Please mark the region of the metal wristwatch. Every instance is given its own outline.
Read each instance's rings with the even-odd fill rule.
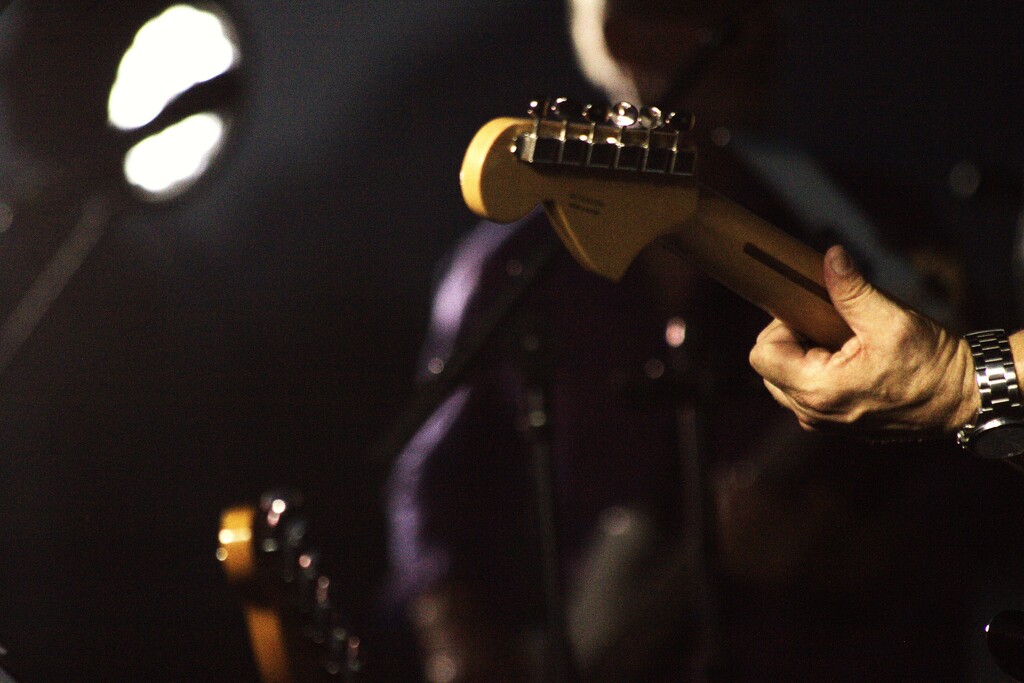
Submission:
[[[984,459],[1002,459],[1024,454],[1024,404],[1008,337],[1003,329],[970,332],[964,336],[970,347],[974,362],[975,378],[981,397],[980,409],[975,420],[958,431],[957,440],[969,452]]]

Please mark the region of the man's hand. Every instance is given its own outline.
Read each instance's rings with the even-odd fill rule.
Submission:
[[[766,387],[780,404],[794,412],[803,428],[840,431],[878,438],[952,432],[971,421],[977,413],[980,401],[973,374],[973,363],[967,343],[926,317],[904,307],[875,289],[855,270],[847,253],[840,247],[833,247],[825,254],[824,280],[834,306],[855,334],[836,353],[810,345],[777,319],[763,330],[750,354],[750,363],[764,379]]]

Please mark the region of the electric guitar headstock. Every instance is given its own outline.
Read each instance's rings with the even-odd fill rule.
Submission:
[[[274,492],[263,495],[258,506],[237,506],[222,513],[217,556],[231,584],[238,589],[243,599],[247,624],[256,661],[263,683],[295,683],[309,681],[358,681],[362,665],[360,658],[360,639],[354,634],[338,606],[333,583],[323,570],[320,551],[310,547],[307,520],[301,513],[299,497],[294,493]]]
[[[683,257],[737,293],[817,343],[835,349],[853,334],[832,306],[823,282],[821,254],[697,182],[697,151],[691,138],[694,116],[621,102],[612,106],[578,105],[564,97],[531,101],[528,118],[499,118],[484,125],[469,144],[460,173],[463,195],[468,207],[480,216],[501,223],[519,220],[540,203],[569,252],[585,269],[618,281],[641,251],[654,242]]]
[[[580,106],[564,98],[531,101],[528,119],[499,118],[484,126],[470,144],[462,167],[461,184],[466,204],[477,214],[503,224],[521,218],[539,204],[543,203],[556,230],[576,259],[588,269],[615,280],[619,279],[640,250],[663,233],[664,226],[691,219],[697,207],[697,191],[695,179],[696,150],[688,138],[694,119],[689,113],[663,112],[654,106],[640,109],[628,103]],[[661,224],[637,219],[636,204],[660,213],[664,219]],[[617,228],[621,223],[632,225],[630,231]]]

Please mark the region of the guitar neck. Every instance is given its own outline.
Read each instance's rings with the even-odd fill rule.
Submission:
[[[853,333],[833,307],[823,282],[821,254],[790,235],[706,187],[700,186],[698,207],[693,219],[657,239],[659,245],[690,262],[744,298],[816,343],[831,349],[838,349]]]

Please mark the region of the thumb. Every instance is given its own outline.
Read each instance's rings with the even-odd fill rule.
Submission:
[[[824,279],[827,291],[837,311],[858,337],[890,324],[895,313],[893,304],[861,275],[856,269],[847,251],[841,246],[833,246],[824,255]]]

